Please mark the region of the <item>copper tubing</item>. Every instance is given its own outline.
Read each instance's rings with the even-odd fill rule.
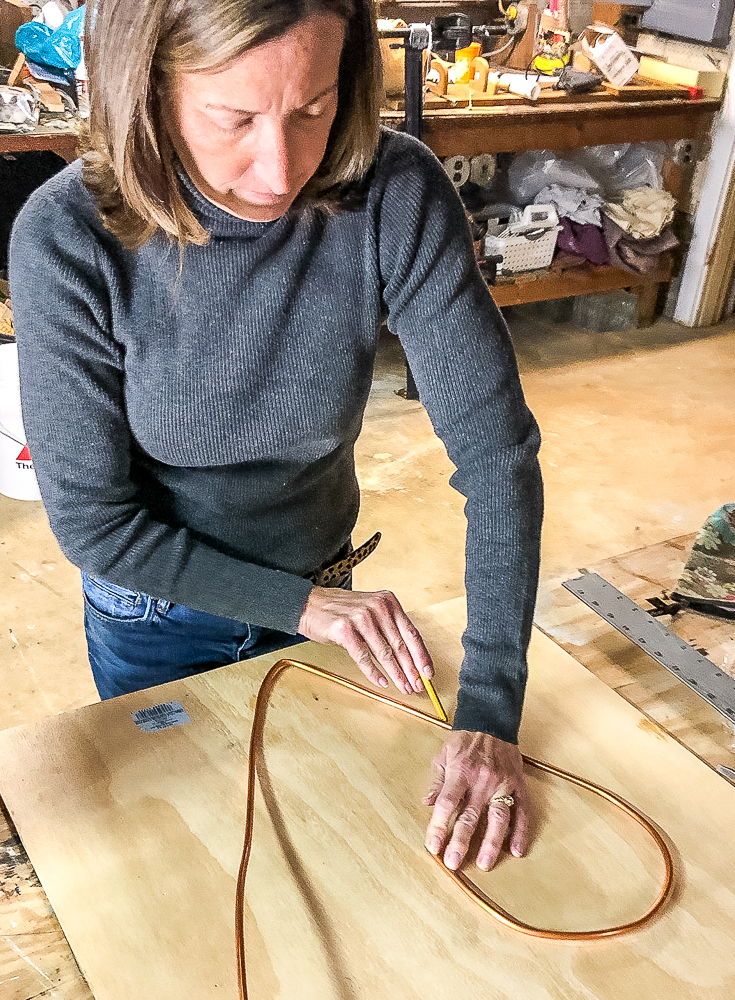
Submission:
[[[271,693],[282,673],[289,669],[299,669],[443,729],[452,730],[450,724],[319,667],[283,658],[266,673],[257,696],[251,732],[248,760],[246,812],[244,844],[236,885],[235,930],[239,994],[241,1000],[247,1000],[246,965],[244,930],[244,887],[253,839],[255,790],[257,750],[261,746],[268,705]],[[448,870],[439,856],[431,856],[457,886],[487,913],[508,928],[530,936],[563,941],[589,940],[610,937],[640,928],[662,907],[673,887],[673,863],[670,851],[658,830],[639,812],[610,790],[547,763],[522,755],[525,764],[567,780],[604,798],[642,826],[655,842],[663,858],[665,869],[663,885],[654,903],[637,919],[610,927],[592,930],[566,931],[531,926],[517,919],[491,901],[461,871]]]

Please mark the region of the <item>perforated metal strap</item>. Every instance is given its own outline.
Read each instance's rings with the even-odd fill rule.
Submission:
[[[668,629],[629,598],[597,574],[589,573],[581,577],[564,582],[564,587],[683,682],[731,722],[735,720],[735,680],[705,656]]]

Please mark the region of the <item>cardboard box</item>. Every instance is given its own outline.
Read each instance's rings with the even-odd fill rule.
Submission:
[[[584,31],[575,45],[591,60],[605,77],[616,87],[624,87],[639,70],[639,62],[618,33],[606,25],[595,23]]]

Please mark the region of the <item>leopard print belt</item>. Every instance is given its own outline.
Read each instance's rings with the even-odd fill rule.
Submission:
[[[381,538],[381,533],[377,532],[361,546],[349,552],[346,556],[311,573],[306,575],[306,579],[321,587],[340,586],[340,578],[345,577],[356,566],[367,558],[376,548]]]

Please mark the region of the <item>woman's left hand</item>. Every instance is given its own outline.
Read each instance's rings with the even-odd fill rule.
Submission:
[[[484,835],[477,855],[477,867],[488,871],[495,863],[506,836],[510,830],[510,852],[517,857],[523,856],[528,846],[528,795],[524,778],[522,757],[518,747],[487,734],[457,730],[452,732],[442,749],[432,762],[432,789],[423,800],[424,804],[434,806],[426,837],[426,847],[435,856],[443,852],[444,863],[451,869],[458,869],[466,857],[472,837],[478,827],[486,823]],[[512,796],[515,802],[512,807],[501,801],[492,801],[500,796]]]

